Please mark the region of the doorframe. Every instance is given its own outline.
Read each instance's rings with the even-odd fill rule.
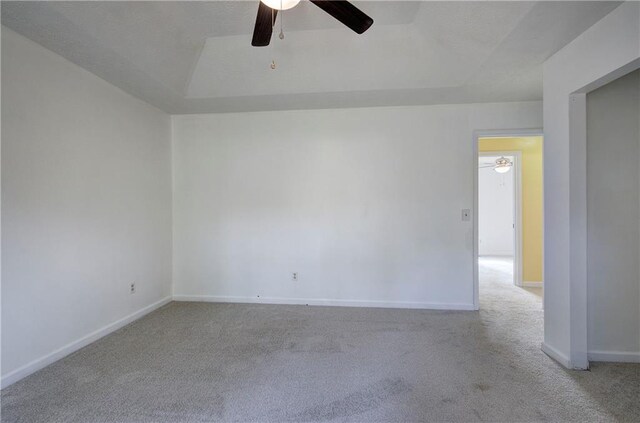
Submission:
[[[478,152],[478,159],[481,157],[504,156],[509,156],[513,157],[513,205],[512,203],[514,220],[513,225],[513,269],[512,273],[513,277],[513,284],[519,287],[523,287],[522,260],[522,252],[523,248],[522,235],[522,152],[517,150],[494,150],[496,151]],[[479,218],[479,185],[476,194],[478,220]],[[479,223],[478,226],[477,235],[478,251],[476,261],[479,257]],[[477,171],[480,171],[479,164],[477,164]]]
[[[569,190],[570,198],[569,209],[570,213],[569,238],[570,243],[569,254],[569,330],[569,356],[565,358],[553,352],[554,348],[543,342],[543,350],[566,367],[576,369],[589,369],[590,363],[588,341],[588,301],[587,250],[588,246],[587,231],[587,160],[586,156],[587,140],[587,94],[640,68],[640,57],[592,81],[586,85],[570,93],[568,97],[569,161]]]
[[[472,250],[473,258],[473,304],[475,310],[479,310],[479,271],[478,267],[479,249],[478,216],[478,179],[479,163],[478,165],[479,152],[478,143],[480,138],[512,138],[523,137],[544,136],[542,128],[527,128],[523,129],[495,130],[475,130],[473,133],[473,143],[472,147],[474,163],[473,167],[473,214],[472,212],[473,240]],[[522,257],[519,257],[520,268],[521,270]],[[544,233],[543,235],[543,257],[544,255]],[[521,229],[521,215],[518,227]],[[543,164],[543,184],[544,182],[544,162]],[[544,212],[543,214],[543,228],[544,226]],[[520,254],[523,248],[520,245]],[[543,263],[543,275],[544,273],[544,261]],[[543,200],[543,211],[544,209],[544,198]],[[522,240],[522,236],[520,236],[520,243]],[[522,209],[520,202],[520,210]],[[520,176],[520,183],[522,178]],[[544,149],[544,143],[542,147]]]

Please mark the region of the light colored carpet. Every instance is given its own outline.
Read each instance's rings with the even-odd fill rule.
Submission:
[[[505,262],[489,259],[481,265],[481,312],[460,312],[263,305],[173,303],[17,383],[2,391],[2,422],[71,422],[288,421],[504,421],[640,421],[640,365],[596,364],[590,372],[566,371],[540,351],[542,336],[542,316],[540,292],[512,287]]]

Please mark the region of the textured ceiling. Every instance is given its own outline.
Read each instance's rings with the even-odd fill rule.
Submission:
[[[619,2],[423,2],[387,1],[353,2],[376,21],[371,29],[359,37],[316,7],[303,0],[299,6],[282,14],[285,40],[278,40],[276,30],[270,47],[256,48],[249,45],[257,8],[257,1],[170,2],[2,2],[2,23],[125,90],[170,113],[191,113],[389,105],[401,105],[541,99],[541,63],[616,7]],[[277,69],[269,68],[273,59]]]

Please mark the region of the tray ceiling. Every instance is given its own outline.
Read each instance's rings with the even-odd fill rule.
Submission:
[[[616,7],[619,2],[448,2],[362,1],[354,3],[376,21],[371,29],[359,37],[313,5],[303,0],[299,6],[282,14],[285,37],[281,42],[275,35],[270,47],[252,48],[250,42],[257,6],[257,1],[161,2],[2,2],[3,24],[132,94],[170,113],[193,113],[343,107],[529,100],[541,100],[541,66],[543,61]],[[276,61],[276,70],[269,66]]]

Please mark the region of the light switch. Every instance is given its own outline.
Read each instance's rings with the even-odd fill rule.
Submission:
[[[471,219],[471,213],[470,209],[463,209],[462,212],[462,221],[470,221]]]

